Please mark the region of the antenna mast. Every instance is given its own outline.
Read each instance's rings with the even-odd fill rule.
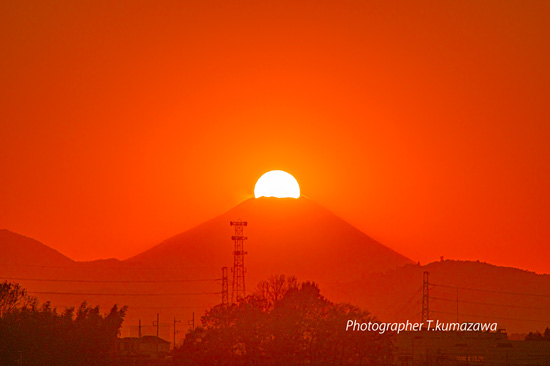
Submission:
[[[233,274],[232,289],[232,302],[237,302],[240,300],[245,298],[245,278],[244,255],[248,254],[244,250],[244,241],[248,239],[244,235],[244,227],[248,225],[246,221],[236,220],[238,221],[231,221],[229,225],[234,226],[235,231],[232,239],[234,242],[234,265],[232,269]]]

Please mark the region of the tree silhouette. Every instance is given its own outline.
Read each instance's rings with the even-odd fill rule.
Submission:
[[[126,311],[126,306],[120,309],[115,305],[108,314],[102,315],[98,307],[90,307],[84,302],[77,311],[72,308],[60,313],[47,302],[40,306],[35,298],[28,296],[27,292],[20,285],[5,282],[0,285],[0,308],[2,312],[0,319],[0,365],[18,365],[22,360],[24,365],[41,365],[45,366],[62,365],[80,366],[89,365],[109,365],[113,361],[116,342]]]
[[[550,328],[547,327],[542,335],[539,331],[532,332],[528,332],[530,333],[526,335],[525,340],[528,341],[550,341]]]
[[[37,299],[28,295],[27,291],[18,284],[5,281],[0,284],[0,316],[4,314],[8,313],[18,308],[36,307],[38,303]]]
[[[274,276],[259,284],[255,292],[237,304],[226,306],[219,305],[209,310],[202,318],[202,326],[188,333],[182,346],[175,353],[175,360],[179,365],[196,364],[235,365],[324,365],[328,364],[357,365],[381,365],[389,363],[392,350],[390,336],[371,332],[346,332],[346,323],[350,318],[362,322],[377,321],[367,313],[350,304],[335,304],[323,297],[317,284],[310,282],[299,283],[294,277]]]

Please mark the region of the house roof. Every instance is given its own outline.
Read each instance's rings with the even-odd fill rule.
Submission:
[[[141,337],[140,341],[146,343],[159,343],[170,344],[170,342],[163,339],[162,338],[150,335],[146,335]]]

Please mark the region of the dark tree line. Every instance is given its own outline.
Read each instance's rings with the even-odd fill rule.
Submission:
[[[92,307],[84,303],[77,309],[70,308],[60,313],[47,302],[40,305],[36,298],[28,295],[26,291],[18,284],[5,282],[0,284],[0,365],[22,365],[60,366],[109,365],[114,359],[117,339],[126,311],[126,306],[120,309],[115,305],[108,314],[101,314],[99,307]]]
[[[202,326],[188,333],[182,347],[177,349],[174,356],[177,365],[320,365],[382,365],[390,363],[392,348],[391,336],[370,332],[345,332],[347,319],[355,319],[361,322],[377,321],[368,313],[350,304],[338,304],[331,302],[322,296],[318,287],[315,283],[308,282],[298,283],[295,277],[276,276],[260,283],[255,293],[239,303],[228,306],[219,305],[209,310],[202,318]]]
[[[530,332],[525,338],[526,341],[550,341],[550,328],[547,327],[543,333],[538,332],[540,331]]]

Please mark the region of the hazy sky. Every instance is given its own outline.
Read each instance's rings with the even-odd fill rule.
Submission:
[[[303,193],[398,252],[423,263],[440,258],[474,259],[550,273],[547,253],[550,242],[550,71],[550,2],[541,1],[432,1],[428,2],[314,1],[163,1],[71,1],[1,2],[0,13],[0,226],[42,241],[77,260],[111,257],[125,258],[223,212],[253,194],[254,183],[266,170],[281,169],[295,175]]]

